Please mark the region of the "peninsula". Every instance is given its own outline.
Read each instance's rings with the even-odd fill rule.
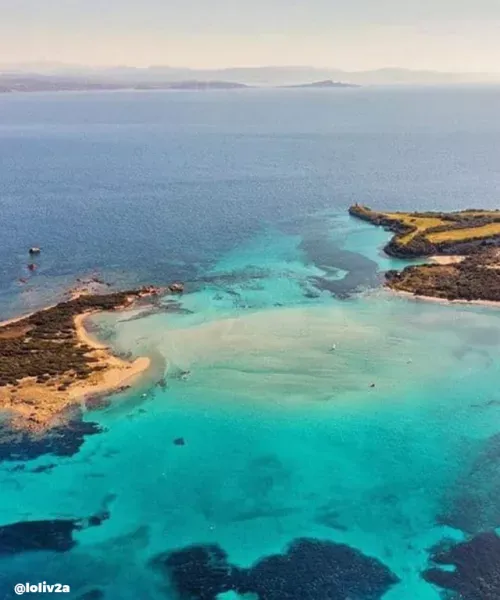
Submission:
[[[66,409],[88,395],[105,394],[121,388],[148,368],[150,361],[145,357],[129,362],[114,356],[107,347],[93,340],[84,327],[84,318],[97,312],[129,308],[140,299],[156,296],[161,292],[158,288],[148,287],[135,290],[98,295],[93,294],[79,295],[71,299],[27,316],[0,323],[0,411],[8,415],[10,426],[37,434],[60,424]]]
[[[386,273],[386,283],[391,289],[425,297],[453,300],[499,302],[500,298],[500,211],[470,209],[457,212],[377,212],[363,205],[355,204],[349,208],[349,213],[355,217],[385,228],[395,234],[383,249],[389,256],[404,259],[430,258],[432,263],[408,266],[401,271],[391,270]]]

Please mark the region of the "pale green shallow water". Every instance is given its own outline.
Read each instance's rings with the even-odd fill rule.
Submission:
[[[162,356],[168,387],[164,390],[149,383],[116,401],[107,412],[89,414],[109,431],[87,439],[79,453],[70,458],[51,460],[57,464],[44,486],[43,475],[4,475],[2,509],[12,522],[35,516],[75,517],[96,513],[111,493],[109,521],[78,534],[79,547],[56,558],[20,557],[8,565],[12,572],[42,563],[47,580],[70,572],[74,589],[91,584],[106,588],[111,598],[165,598],[146,563],[159,552],[196,543],[217,542],[237,564],[248,565],[263,555],[279,552],[295,537],[310,536],[346,543],[388,565],[402,580],[383,597],[387,600],[436,600],[440,594],[419,575],[428,565],[428,548],[446,536],[462,539],[465,533],[439,524],[439,518],[467,487],[467,470],[499,428],[500,410],[495,404],[499,372],[500,314],[494,309],[424,303],[398,298],[377,287],[341,301],[324,292],[308,297],[311,278],[326,274],[318,262],[311,264],[298,244],[305,238],[268,231],[226,255],[210,273],[220,275],[181,300],[190,313],[161,312],[141,318],[103,316],[96,321],[117,349]],[[330,239],[342,249],[359,252],[386,269],[393,263],[379,253],[387,234],[343,217],[331,217]],[[483,500],[489,526],[496,526],[494,501],[485,491]],[[491,470],[474,481],[491,487]],[[337,282],[344,272],[329,272],[330,279]],[[183,436],[185,446],[174,446],[173,439]],[[252,278],[253,264],[259,266],[259,279]]]

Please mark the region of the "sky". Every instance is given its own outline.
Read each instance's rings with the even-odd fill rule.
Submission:
[[[89,65],[124,65],[137,66],[160,65],[201,68],[215,68],[235,66],[299,65],[356,70],[396,67],[445,71],[498,73],[500,69],[500,0],[0,0],[0,63],[56,61]]]

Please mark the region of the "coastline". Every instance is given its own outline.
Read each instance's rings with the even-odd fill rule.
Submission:
[[[90,347],[99,359],[98,365],[106,366],[108,368],[100,373],[102,381],[85,381],[72,387],[69,397],[75,400],[82,399],[91,394],[99,395],[113,392],[131,384],[149,369],[152,360],[148,357],[139,357],[131,362],[120,358],[114,355],[108,346],[100,342],[89,333],[85,326],[85,321],[94,314],[98,314],[99,310],[80,314],[74,317],[76,334],[80,342]]]
[[[461,263],[466,257],[463,255],[434,255],[429,257],[429,261],[433,264],[445,265],[449,265]]]
[[[20,322],[26,319],[28,319],[36,314],[44,312],[54,308],[58,304],[51,304],[39,310],[30,312],[25,314],[0,321],[0,329]]]
[[[438,303],[446,305],[482,306],[493,308],[500,308],[500,301],[474,300],[468,300],[458,299],[450,300],[443,298],[414,294],[414,293],[402,290],[398,290],[386,285],[385,288],[392,294],[412,300]]]
[[[19,346],[31,339],[41,342],[37,337],[37,321],[50,321],[55,318],[60,329],[53,331],[51,339],[42,338],[43,345],[49,342],[50,352],[64,356],[65,349],[60,350],[58,332],[71,327],[72,333],[68,342],[70,350],[78,353],[84,372],[83,377],[71,367],[65,370],[61,368],[50,376],[50,356],[45,370],[45,362],[41,372],[47,371],[47,375],[19,374],[21,367],[17,366],[14,381],[0,385],[0,410],[7,418],[6,422],[11,430],[22,431],[35,436],[43,435],[53,428],[65,424],[73,407],[82,407],[87,399],[93,396],[105,396],[128,388],[147,372],[151,365],[151,358],[143,356],[129,362],[114,355],[111,349],[89,333],[85,325],[87,318],[107,310],[122,311],[132,308],[136,300],[159,295],[160,290],[155,288],[98,296],[77,295],[68,302],[50,306],[26,315],[0,322],[0,342],[6,344],[6,364],[12,356],[20,361],[23,353],[13,354],[9,343]],[[57,314],[62,314],[62,321],[57,320]]]

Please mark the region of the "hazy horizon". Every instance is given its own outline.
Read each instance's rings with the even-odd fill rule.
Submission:
[[[307,3],[279,0],[235,0],[229,5],[219,0],[188,0],[181,4],[151,0],[144,0],[139,4],[130,0],[108,0],[104,11],[98,0],[0,0],[0,55],[2,64],[58,62],[96,67],[123,65],[138,67],[165,65],[181,68],[210,69],[276,66],[298,66],[357,71],[392,68],[449,72],[498,73],[500,4],[497,0],[421,0],[403,4],[398,0],[352,0],[348,5],[334,0],[312,0]]]
[[[393,65],[381,65],[368,69],[347,69],[337,65],[325,66],[320,66],[313,64],[252,64],[244,65],[228,64],[211,67],[205,67],[194,65],[155,63],[140,65],[121,63],[98,64],[70,62],[50,60],[40,60],[36,61],[0,62],[0,69],[15,68],[24,69],[28,68],[53,69],[80,69],[102,71],[117,69],[138,69],[143,70],[166,69],[182,71],[196,71],[205,72],[240,70],[250,70],[283,69],[311,71],[329,71],[350,74],[383,71],[401,71],[418,72],[460,74],[468,73],[480,75],[485,74],[500,75],[500,66],[494,71],[467,71],[463,69],[452,70],[415,68]]]

